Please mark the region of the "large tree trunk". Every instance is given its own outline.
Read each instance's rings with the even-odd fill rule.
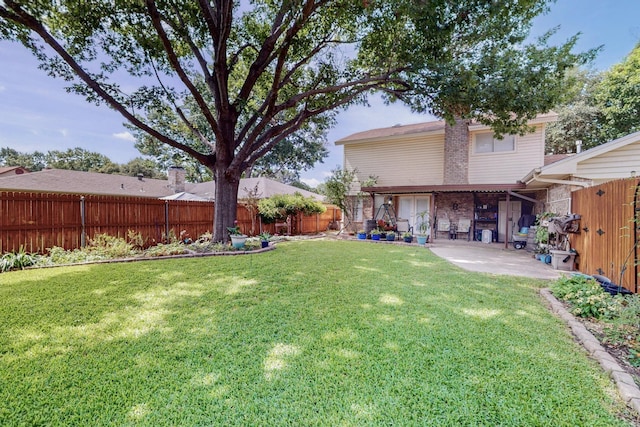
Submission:
[[[216,167],[215,176],[215,197],[214,220],[214,232],[213,239],[217,242],[225,242],[229,240],[227,227],[233,227],[237,217],[237,197],[239,186],[239,177],[230,176],[225,173],[226,168]]]

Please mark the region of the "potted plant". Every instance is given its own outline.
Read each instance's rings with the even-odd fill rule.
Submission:
[[[259,239],[260,238],[261,243],[261,247],[264,248],[268,247],[270,238],[271,238],[271,234],[268,232],[264,232],[258,235]]]
[[[381,236],[380,237],[381,232],[377,229],[373,229],[375,230],[372,230],[370,234],[371,234],[371,239],[374,240],[380,240]]]
[[[422,211],[417,214],[418,218],[419,216],[418,227],[419,233],[416,235],[417,241],[419,245],[425,245],[428,241],[428,235],[427,235],[429,228],[430,223],[427,211]]]
[[[357,234],[357,238],[361,240],[365,240],[367,236],[365,230],[361,229],[362,230],[358,230]]]
[[[404,232],[402,235],[402,237],[405,243],[411,243],[413,240],[413,235],[409,232]]]
[[[389,241],[394,241],[396,236],[394,231],[388,231],[386,235],[386,240]]]
[[[237,221],[234,221],[234,227],[227,227],[227,229],[231,239],[232,246],[237,249],[243,248],[246,242],[247,236],[241,233],[240,229],[238,225]]]

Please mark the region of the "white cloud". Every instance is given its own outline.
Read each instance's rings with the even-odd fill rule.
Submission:
[[[126,131],[124,132],[116,133],[112,134],[114,137],[120,139],[131,142],[135,142],[136,140],[135,138],[130,132]]]
[[[60,129],[59,131],[63,137],[67,137],[69,133],[67,129]]]
[[[309,186],[313,188],[317,187],[322,182],[315,178],[308,179],[302,178],[301,181],[302,182]]]

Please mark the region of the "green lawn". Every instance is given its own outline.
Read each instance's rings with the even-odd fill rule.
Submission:
[[[595,426],[626,425],[616,415],[623,410],[606,375],[575,346],[563,324],[547,311],[536,292],[542,281],[467,273],[432,255],[426,248],[353,241],[310,241],[279,244],[277,250],[262,254],[83,266],[13,272],[0,275],[0,425],[146,425],[151,426],[234,425],[359,426],[363,425],[496,426]]]

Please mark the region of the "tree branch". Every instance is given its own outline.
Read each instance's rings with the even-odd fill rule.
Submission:
[[[185,85],[194,98],[208,122],[217,138],[221,138],[221,133],[216,119],[213,115],[202,95],[191,81],[182,67],[167,35],[162,26],[161,17],[155,5],[155,0],[146,0],[146,4],[154,27],[159,37],[168,56],[169,61],[181,80]]]
[[[71,56],[43,26],[41,22],[25,11],[17,4],[11,0],[5,0],[5,4],[13,10],[9,11],[0,5],[0,16],[20,24],[39,35],[45,43],[53,49],[61,58],[77,75],[84,83],[109,105],[133,125],[160,141],[185,152],[204,164],[209,163],[209,156],[203,154],[160,133],[143,122],[127,110],[125,106],[104,90],[100,84],[84,70],[80,64]]]

